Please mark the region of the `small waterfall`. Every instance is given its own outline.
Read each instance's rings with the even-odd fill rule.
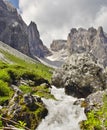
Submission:
[[[71,96],[69,96],[65,95],[64,90],[65,89],[58,89],[54,87],[52,87],[52,94],[56,97],[57,101],[48,99],[50,100],[43,99],[43,100],[46,105],[49,112],[48,116],[44,119],[43,119],[41,123],[36,130],[80,130],[79,125],[78,123],[83,120],[87,118],[86,117],[84,113],[84,109],[79,106],[75,105],[73,105],[73,104],[76,99]]]

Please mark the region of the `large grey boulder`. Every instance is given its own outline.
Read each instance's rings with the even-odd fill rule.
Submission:
[[[90,94],[95,92],[99,90],[104,90],[106,87],[106,77],[102,67],[98,64],[96,58],[92,55],[88,53],[82,53],[80,54],[74,54],[70,56],[68,60],[61,68],[56,70],[53,74],[52,79],[52,84],[56,86],[57,87],[63,87],[65,88],[65,92],[66,94],[74,96],[79,98],[83,97],[83,98],[88,96]]]

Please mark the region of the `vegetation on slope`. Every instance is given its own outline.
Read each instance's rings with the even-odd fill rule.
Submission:
[[[96,105],[97,110],[96,108],[96,110],[92,110],[87,113],[87,120],[82,122],[81,125],[81,129],[84,130],[106,130],[107,128],[107,95],[104,95],[103,100],[103,106],[99,108],[98,109]]]
[[[27,106],[23,104],[25,103],[21,101],[24,100],[24,95],[29,93],[32,95],[47,98],[53,98],[54,100],[54,96],[52,94],[51,96],[50,87],[50,81],[52,73],[52,68],[46,66],[38,62],[32,62],[24,60],[13,55],[5,51],[1,50],[0,51],[6,58],[7,59],[12,63],[0,61],[0,106],[4,106],[0,111],[1,114],[0,115],[3,114],[1,117],[0,124],[1,129],[3,129],[3,125],[5,126],[5,124],[3,118],[4,117],[9,120],[10,120],[10,122],[15,120],[17,125],[20,126],[19,121],[23,124],[27,124],[25,125],[33,130],[34,129],[35,129],[40,122],[43,117],[46,116],[47,112],[47,111],[43,103],[38,99],[39,100],[35,103],[35,107],[36,106],[34,110],[29,110],[31,109]],[[5,107],[7,106],[12,107],[14,107],[8,104],[10,104],[10,100],[15,96],[13,96],[15,92],[15,88],[17,88],[22,91],[23,94],[22,95],[20,99],[20,102],[17,102],[18,107],[20,107],[22,113],[25,113],[25,115],[29,115],[30,116],[29,119],[31,123],[31,126],[23,117],[21,113],[18,117],[18,118],[13,119],[13,115],[8,115],[8,108]],[[16,103],[16,99],[13,103],[14,104]],[[32,116],[33,114],[34,118]],[[33,119],[34,121],[31,120]]]

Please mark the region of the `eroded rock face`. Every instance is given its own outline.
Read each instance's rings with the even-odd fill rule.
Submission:
[[[35,55],[39,57],[44,57],[46,55],[50,54],[50,53],[46,46],[44,46],[39,34],[36,24],[33,22],[31,22],[29,26],[27,26],[21,17],[18,13],[16,9],[8,2],[4,0],[0,0],[0,40],[14,48],[27,55],[33,57]]]
[[[63,49],[66,49],[66,45],[67,41],[65,40],[53,40],[52,44],[50,46],[51,50],[56,52]]]
[[[46,46],[44,46],[42,40],[41,41],[40,37],[36,24],[33,22],[32,21],[28,27],[28,31],[29,43],[30,51],[32,55],[35,55],[39,57],[43,57],[49,55],[50,53]]]
[[[52,77],[52,84],[56,86],[57,87],[64,87],[65,89],[65,93],[69,95],[76,96],[74,97],[82,98],[86,97],[90,94],[95,92],[99,90],[104,90],[106,87],[106,82],[105,73],[103,72],[103,68],[97,63],[97,59],[92,55],[88,53],[83,53],[79,54],[73,54],[63,66],[62,68],[55,71]]]
[[[75,28],[71,29],[71,31],[68,36],[67,43],[67,44],[69,51],[70,55],[74,53],[79,53],[88,52],[94,55],[99,61],[99,62],[105,66],[107,65],[107,37],[104,32],[102,27],[99,27],[98,30],[92,27],[87,30],[82,28],[79,28],[78,30]]]
[[[30,57],[29,43],[27,33],[27,26],[24,22],[21,17],[18,13],[17,11],[9,2],[1,0],[0,3],[0,40],[14,48],[20,51],[25,54],[29,55]]]

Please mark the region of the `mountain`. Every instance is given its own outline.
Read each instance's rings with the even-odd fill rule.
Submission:
[[[76,53],[80,53],[87,52],[92,54],[97,58],[99,62],[105,66],[107,66],[107,37],[105,33],[104,32],[102,27],[100,27],[97,29],[96,29],[92,27],[87,30],[82,28],[79,28],[78,30],[75,28],[71,29],[70,33],[68,34],[67,43],[68,48],[69,52],[70,55]]]
[[[67,41],[65,40],[53,40],[52,44],[50,46],[51,50],[56,52],[63,49],[66,49],[66,45]]]
[[[44,46],[42,40],[40,39],[40,35],[38,29],[37,30],[37,25],[33,22],[31,22],[28,27],[28,34],[29,44],[31,55],[35,55],[39,57],[43,57],[50,54],[50,53],[46,46]]]
[[[68,57],[76,53],[80,54],[83,53],[89,53],[96,57],[99,63],[102,64],[104,65],[102,66],[107,66],[107,34],[104,32],[102,27],[100,27],[97,29],[90,27],[89,29],[79,28],[80,29],[72,28],[71,30],[69,34],[68,33],[67,41],[65,40],[54,40],[50,46],[51,52],[52,50],[52,55],[46,58],[54,62],[57,61],[61,62],[61,64],[60,65],[64,63]]]
[[[39,33],[37,29],[36,24],[32,22],[31,23],[29,26],[27,26],[17,11],[10,3],[5,0],[1,0],[0,3],[0,40],[14,48],[27,55],[33,57],[33,55],[35,55],[41,57],[41,56],[44,57],[45,55],[45,54],[49,53],[48,49],[44,46],[40,38]],[[33,47],[33,51],[32,49]]]
[[[0,42],[0,115],[2,115],[0,119],[0,128],[3,129],[10,129],[8,130],[16,129],[15,127],[18,127],[17,129],[21,129],[23,127],[22,126],[19,128],[20,124],[18,123],[20,119],[20,121],[26,123],[26,130],[30,129],[35,130],[36,128],[42,120],[48,113],[48,111],[43,102],[41,98],[41,97],[48,98],[54,98],[54,97],[51,93],[50,88],[50,84],[49,82],[51,78],[51,75],[52,69],[46,66],[22,53],[2,42]],[[19,124],[16,126],[16,123]],[[5,106],[5,111],[4,109]],[[12,122],[17,122],[15,123]]]

